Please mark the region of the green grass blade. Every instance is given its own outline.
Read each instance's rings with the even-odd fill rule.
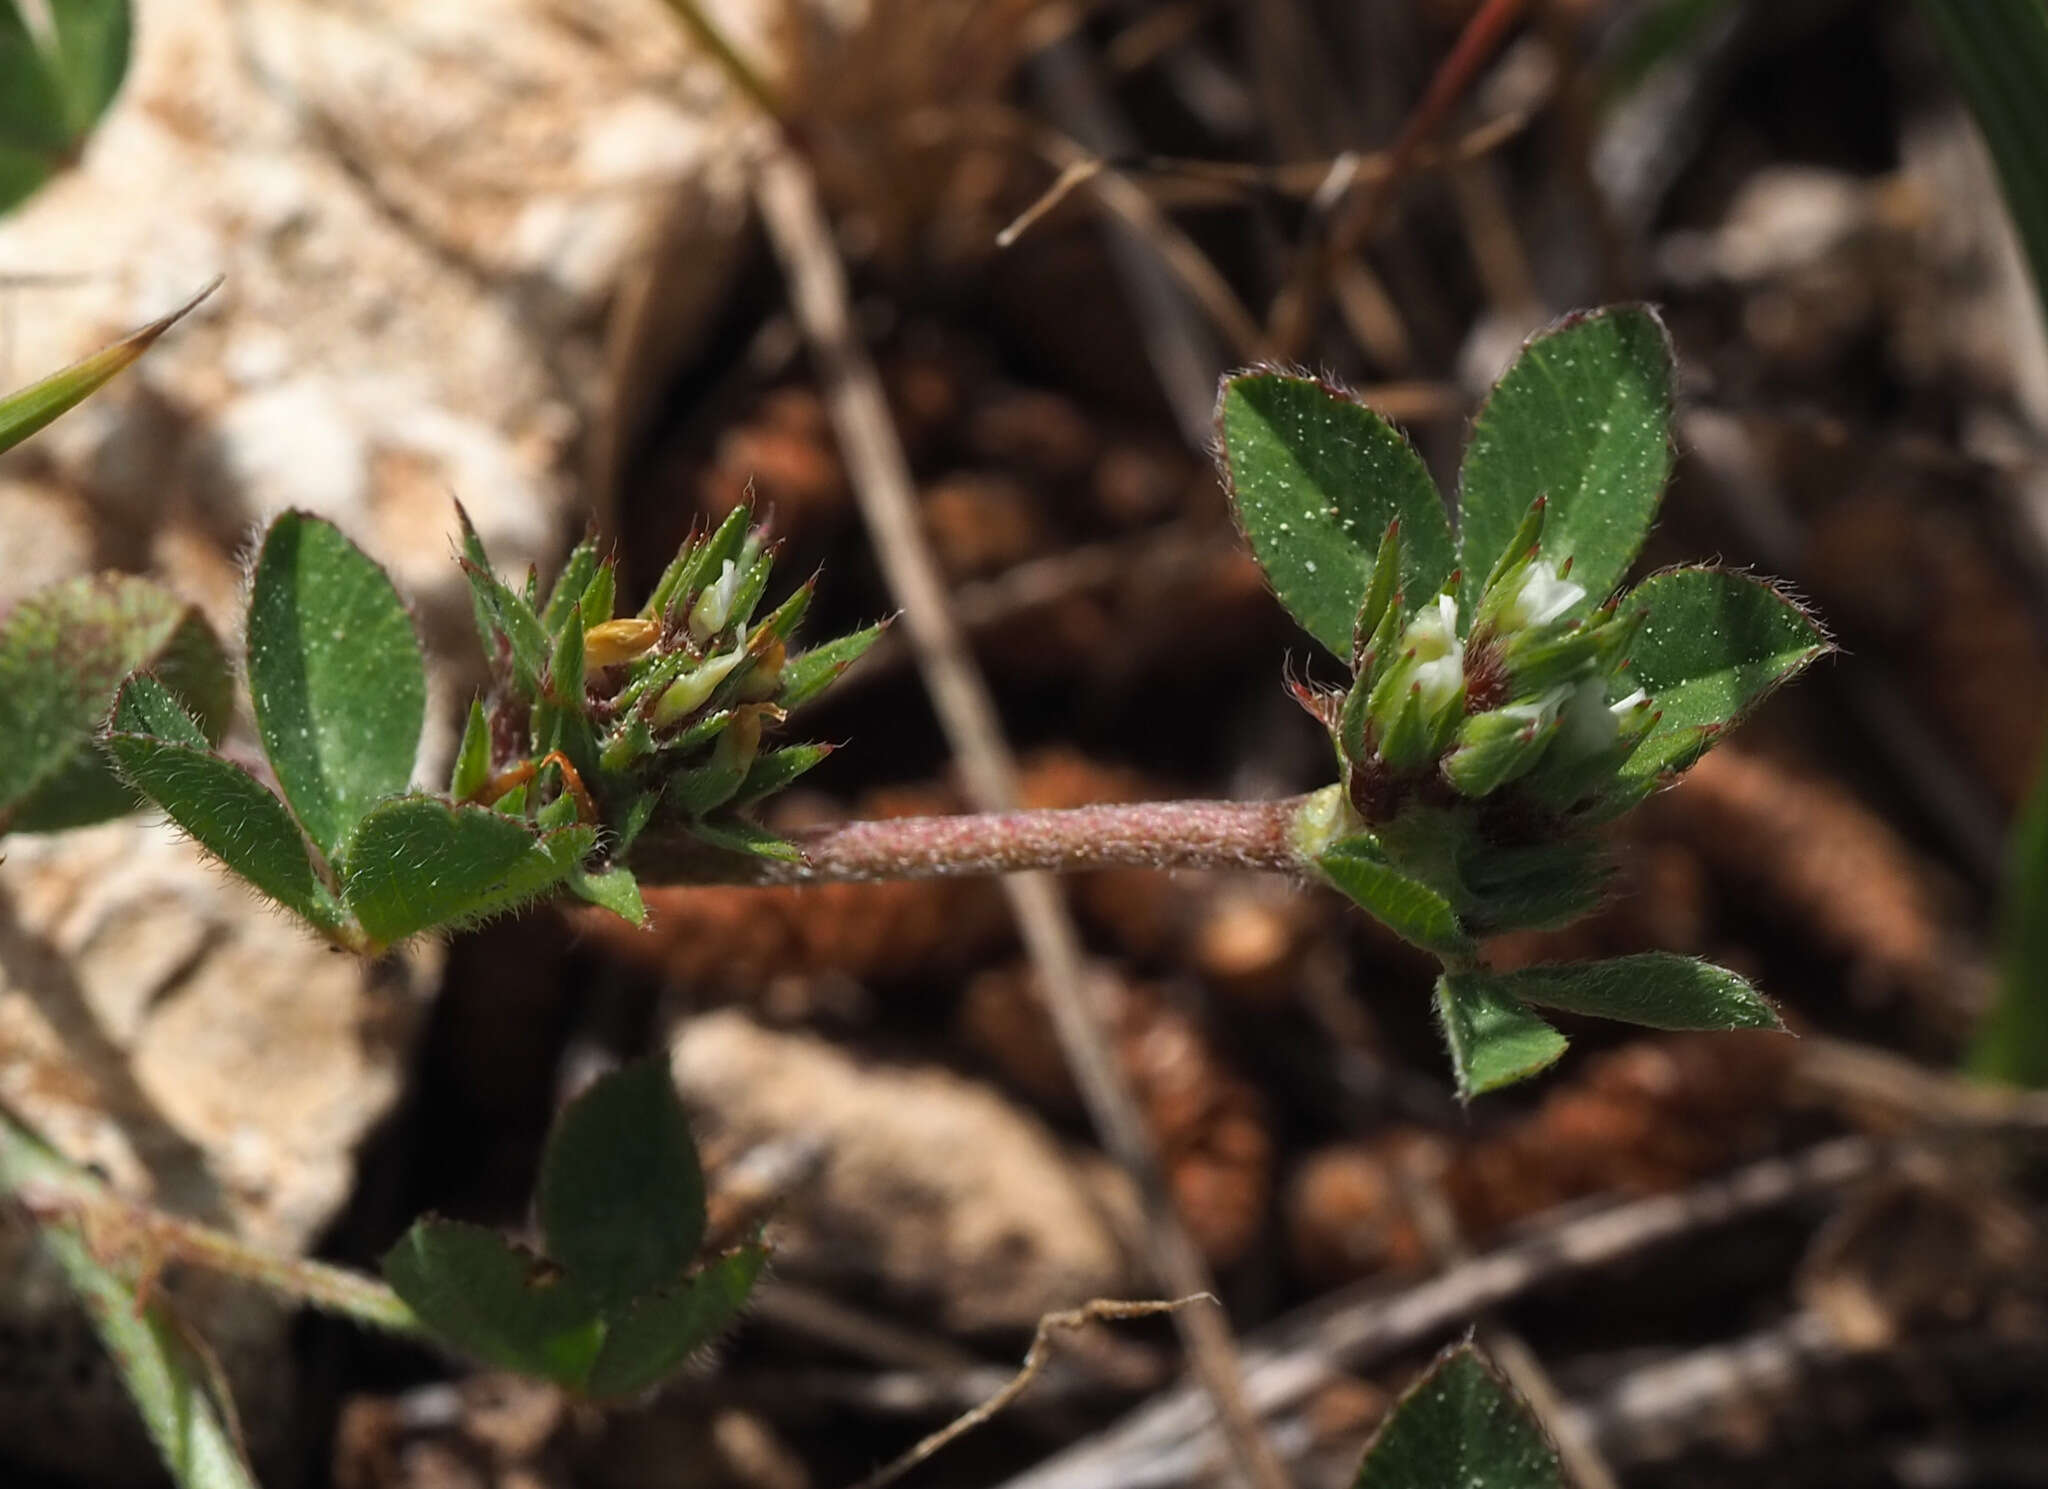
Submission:
[[[134,363],[151,345],[216,289],[222,280],[216,279],[173,312],[132,332],[122,340],[0,400],[0,451],[7,450],[32,436]]]
[[[96,1256],[81,1232],[71,1223],[55,1219],[40,1226],[40,1242],[76,1292],[177,1489],[258,1489],[209,1390],[206,1367],[194,1357],[177,1324],[161,1303],[146,1302],[136,1280]],[[56,1200],[93,1182],[6,1113],[0,1110],[0,1194],[14,1196],[31,1189]]]
[[[1983,1079],[2030,1087],[2048,1087],[2048,755],[2044,755],[2035,783],[2012,828],[2008,846],[2001,921],[2000,976],[1995,1002],[1976,1032],[1966,1060],[1968,1073]]]
[[[2037,306],[2048,300],[2048,0],[1917,0],[1917,6],[1975,117],[1995,163],[2008,210],[2026,252],[2037,291]]]

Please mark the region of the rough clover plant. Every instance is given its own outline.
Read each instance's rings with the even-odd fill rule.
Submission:
[[[1292,803],[1176,803],[850,824],[782,841],[747,813],[822,759],[823,745],[769,745],[767,735],[855,660],[880,628],[797,651],[809,583],[762,616],[774,555],[744,509],[684,545],[640,608],[621,615],[614,562],[582,543],[549,589],[497,576],[465,520],[462,554],[491,681],[471,707],[446,791],[413,788],[427,695],[418,636],[388,576],[327,521],[287,512],[264,532],[250,579],[245,672],[264,774],[218,749],[235,707],[231,667],[196,610],[138,577],[78,579],[32,596],[0,623],[0,830],[54,830],[121,814],[141,795],[256,888],[342,948],[366,954],[562,891],[637,921],[644,912],[628,854],[645,870],[736,883],[1127,865],[1231,864],[1319,875],[1444,965],[1435,993],[1461,1093],[1469,1096],[1533,1074],[1566,1047],[1531,1005],[1680,1029],[1776,1026],[1771,1007],[1734,973],[1662,953],[1494,973],[1480,959],[1487,934],[1566,923],[1598,903],[1607,877],[1598,829],[1694,762],[1761,697],[1828,649],[1816,622],[1771,584],[1720,569],[1678,568],[1619,593],[1669,477],[1670,347],[1651,312],[1628,306],[1569,319],[1532,340],[1479,414],[1462,469],[1456,534],[1423,464],[1396,429],[1339,390],[1312,379],[1258,371],[1226,380],[1219,409],[1225,469],[1242,528],[1283,603],[1352,672],[1348,687],[1294,686],[1333,739],[1339,781]],[[169,1260],[241,1275],[379,1326],[418,1330],[459,1352],[603,1399],[654,1385],[734,1318],[765,1260],[757,1242],[703,1256],[706,1210],[696,1152],[666,1068],[651,1062],[606,1078],[566,1109],[550,1142],[537,1199],[541,1252],[475,1227],[422,1219],[385,1260],[390,1288],[312,1261],[266,1256],[219,1232],[130,1204],[69,1164],[0,1108],[0,1192],[39,1197],[45,1240],[89,1308],[179,1482],[244,1488],[250,1480],[148,1277]],[[1470,1352],[1449,1356],[1397,1410],[1366,1460],[1360,1485],[1561,1483],[1539,1432]],[[0,451],[24,439],[131,363],[177,316],[0,402]]]
[[[1304,628],[1351,667],[1346,689],[1295,683],[1296,696],[1331,732],[1341,781],[1309,799],[1294,827],[1300,856],[1386,926],[1442,961],[1436,1006],[1464,1096],[1527,1077],[1558,1058],[1567,1042],[1530,1004],[1670,1029],[1776,1027],[1772,1008],[1735,973],[1668,953],[1496,974],[1480,963],[1480,940],[1497,931],[1568,924],[1598,904],[1609,872],[1597,829],[1696,762],[1758,700],[1829,648],[1815,620],[1771,583],[1728,570],[1681,567],[1618,590],[1649,529],[1670,470],[1671,352],[1662,326],[1648,308],[1622,307],[1568,318],[1530,341],[1477,416],[1459,478],[1460,529],[1454,534],[1427,469],[1397,429],[1337,388],[1312,379],[1258,371],[1227,380],[1219,404],[1224,464],[1240,524],[1278,596]]]

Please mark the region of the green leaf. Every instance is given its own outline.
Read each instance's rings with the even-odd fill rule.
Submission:
[[[1441,956],[1468,957],[1476,949],[1448,900],[1434,889],[1390,866],[1380,846],[1368,835],[1362,834],[1337,841],[1315,860],[1330,882],[1401,938]]]
[[[2048,72],[2048,8],[2038,0],[1918,0],[1917,7],[1979,125],[1996,167],[2006,208],[2026,252],[2036,292],[2037,311],[2048,305],[2048,93],[2041,85]]]
[[[133,811],[135,797],[110,772],[94,737],[125,677],[137,670],[152,670],[201,717],[209,738],[218,738],[232,712],[232,676],[215,634],[196,609],[149,580],[111,574],[63,581],[21,600],[0,626],[0,830],[49,831],[83,825]]]
[[[555,1124],[544,1156],[537,1205],[548,1251],[609,1314],[643,1296],[675,1284],[694,1257],[706,1229],[704,1182],[687,1119],[666,1061],[655,1057],[606,1075],[569,1105]]]
[[[49,0],[49,11],[56,44],[52,60],[66,99],[68,121],[75,136],[82,136],[111,104],[125,75],[130,55],[132,30],[129,0]]]
[[[1503,848],[1475,839],[1459,857],[1459,871],[1468,895],[1465,905],[1467,921],[1477,934],[1486,935],[1509,929],[1553,928],[1571,923],[1591,911],[1606,894],[1612,879],[1612,862],[1598,838],[1567,834],[1535,844]]]
[[[282,802],[246,770],[207,751],[190,721],[165,727],[165,713],[179,707],[162,686],[144,675],[129,682],[115,708],[118,731],[108,735],[107,747],[124,777],[206,850],[264,894],[324,931],[338,930],[344,919],[314,866],[302,834]],[[133,727],[148,723],[149,733]]]
[[[1397,1403],[1367,1448],[1353,1489],[1569,1489],[1569,1481],[1555,1452],[1530,1409],[1493,1371],[1474,1347],[1464,1343],[1446,1351]]]
[[[387,800],[366,813],[340,858],[343,899],[370,937],[385,946],[430,929],[466,925],[529,901],[560,882],[595,842],[595,829],[574,826],[539,836],[523,822],[479,806],[450,805],[432,796],[417,794]]]
[[[1629,677],[1649,694],[1660,718],[1622,772],[1633,777],[1691,762],[1683,750],[1673,758],[1664,742],[1703,728],[1734,724],[1769,692],[1832,648],[1813,618],[1763,580],[1724,570],[1685,568],[1654,575],[1630,593],[1625,603],[1649,612],[1633,641]]]
[[[1435,485],[1418,455],[1394,426],[1338,389],[1310,379],[1253,372],[1225,380],[1220,410],[1225,475],[1240,525],[1275,592],[1300,625],[1339,657],[1351,657],[1354,623],[1368,588],[1374,559],[1390,521],[1400,521],[1403,590],[1408,609],[1439,591],[1456,564],[1452,535]]]
[[[1498,993],[1523,1002],[1665,1030],[1783,1029],[1782,1023],[1769,1003],[1745,980],[1731,971],[1693,958],[1658,952],[1583,963],[1534,966],[1491,976]]]
[[[49,1208],[39,1227],[40,1245],[59,1267],[81,1304],[138,1412],[152,1442],[177,1489],[257,1489],[212,1389],[218,1372],[211,1361],[195,1357],[188,1331],[164,1304],[162,1292],[97,1248],[62,1203],[75,1194],[81,1203],[100,1197],[97,1183],[0,1110],[0,1196],[15,1197],[35,1189]]]
[[[1444,973],[1436,985],[1437,1012],[1453,1061],[1459,1094],[1463,1100],[1526,1079],[1554,1063],[1567,1048],[1566,1038],[1502,990],[1497,975],[1478,969]]]
[[[16,163],[1,183],[11,188],[0,194],[0,211],[7,210],[70,162],[118,89],[130,57],[130,17],[128,0],[48,0],[49,44],[40,43],[24,23],[17,0],[0,0],[0,145]]]
[[[455,1349],[495,1367],[537,1376],[571,1387],[581,1387],[603,1341],[604,1325],[591,1299],[561,1268],[511,1244],[497,1233],[480,1227],[431,1218],[416,1222],[382,1262],[385,1279],[438,1339]]]
[[[737,1317],[768,1259],[763,1247],[749,1245],[715,1259],[679,1285],[637,1303],[611,1322],[602,1348],[584,1384],[588,1395],[599,1398],[629,1396],[655,1386],[725,1331]]]
[[[273,520],[257,556],[248,615],[248,681],[260,735],[282,790],[309,836],[332,858],[375,802],[407,790],[424,723],[425,675],[420,646],[402,602],[384,571],[328,521],[289,511]]]
[[[891,622],[883,621],[790,657],[783,668],[780,691],[775,700],[785,711],[792,711],[816,697],[849,668],[879,639]]]
[[[1654,313],[1645,306],[1620,306],[1566,318],[1530,340],[1475,419],[1460,478],[1460,554],[1467,614],[1475,610],[1481,584],[1510,544],[1537,495],[1548,497],[1541,550],[1553,564],[1572,559],[1571,578],[1597,602],[1619,585],[1649,529],[1669,474],[1672,355],[1667,335]]]
[[[127,681],[116,696],[108,725],[112,732],[139,734],[204,750],[214,743],[158,677],[143,673]]]

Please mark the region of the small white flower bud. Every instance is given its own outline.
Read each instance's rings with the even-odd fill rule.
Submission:
[[[1539,557],[1531,562],[1520,578],[1514,595],[1500,611],[1497,624],[1504,633],[1548,625],[1558,620],[1588,596],[1584,587],[1560,577],[1554,566]]]

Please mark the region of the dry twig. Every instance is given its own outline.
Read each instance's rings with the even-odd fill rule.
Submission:
[[[1042,1317],[1019,1370],[1001,1390],[958,1417],[861,1481],[855,1489],[881,1489],[961,1436],[981,1426],[1010,1405],[1032,1384],[1047,1363],[1054,1330],[1076,1330],[1092,1322],[1134,1319],[1175,1312],[1199,1301],[1218,1302],[1211,1294],[1200,1294],[1171,1300],[1128,1301],[1100,1299]]]

